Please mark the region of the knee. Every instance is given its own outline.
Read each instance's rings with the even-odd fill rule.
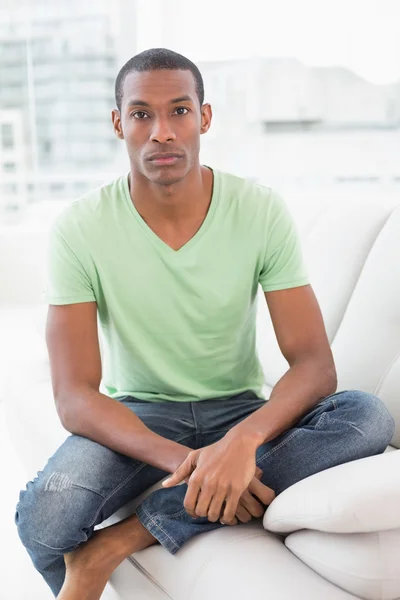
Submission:
[[[395,429],[395,421],[384,403],[375,395],[357,390],[350,390],[338,394],[338,403],[344,402],[344,418],[349,420],[362,432],[372,453],[378,453],[383,452],[391,441],[393,437]]]
[[[64,478],[59,474],[53,474],[48,477],[41,473],[32,481],[28,482],[26,489],[21,492],[15,515],[15,521],[20,539],[26,548],[44,547],[51,550],[67,552],[88,539],[89,535],[93,529],[88,522],[89,509],[88,502],[88,491],[74,487],[65,474]]]

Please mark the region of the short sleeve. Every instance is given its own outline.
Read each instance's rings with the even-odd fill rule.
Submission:
[[[83,264],[83,258],[78,255],[77,247],[74,250],[70,242],[69,244],[56,221],[51,230],[48,241],[47,258],[47,284],[44,296],[45,300],[48,304],[61,305],[92,301],[96,301],[94,291],[88,273]]]
[[[272,191],[271,201],[267,224],[265,229],[266,241],[265,252],[261,271],[259,275],[259,282],[265,292],[291,288],[309,284],[309,279],[307,270],[304,260],[299,234],[293,218],[286,204],[280,195]]]

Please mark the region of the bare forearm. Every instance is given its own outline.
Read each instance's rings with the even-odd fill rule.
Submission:
[[[293,365],[282,377],[275,386],[266,405],[252,414],[231,430],[230,435],[246,435],[258,447],[264,443],[272,440],[295,424],[323,398],[335,392],[337,385],[335,367],[330,363],[318,362],[314,360],[305,360]]]
[[[90,439],[117,452],[136,459],[171,473],[185,460],[191,449],[173,441],[167,439],[153,432],[125,405],[95,390],[80,390],[70,394],[63,399],[58,400],[57,405],[59,415],[63,425],[70,432]]]

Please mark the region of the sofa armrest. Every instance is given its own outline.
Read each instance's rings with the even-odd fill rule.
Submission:
[[[45,307],[37,306],[0,310],[0,322],[4,325],[7,321],[7,329],[2,330],[3,335],[0,341],[0,347],[6,350],[6,360],[3,375],[3,393],[6,424],[17,455],[29,476],[34,475],[47,461],[69,434],[62,426],[56,411],[52,388],[48,355],[44,337],[45,317]]]
[[[340,465],[320,472],[298,482],[277,496],[265,513],[263,523],[265,529],[278,534],[286,534],[303,529],[340,533],[357,533],[389,530],[400,528],[400,450],[365,458]]]

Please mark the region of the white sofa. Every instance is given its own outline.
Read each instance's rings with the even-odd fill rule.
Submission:
[[[299,222],[312,283],[320,303],[334,354],[339,378],[338,389],[360,389],[377,394],[386,404],[397,423],[396,434],[385,454],[338,466],[301,481],[276,498],[261,520],[196,536],[173,557],[159,545],[131,555],[113,574],[107,594],[122,600],[137,598],[144,600],[244,600],[345,600],[353,598],[392,600],[400,597],[400,451],[400,343],[400,207],[393,202],[329,203],[304,215],[298,205],[292,209]],[[8,367],[3,389],[9,429],[17,451],[27,469],[27,479],[33,477],[68,434],[59,423],[53,403],[44,333],[45,306],[40,304],[40,293],[44,286],[44,254],[46,233],[23,232],[19,235],[5,231],[0,235],[1,292],[3,301],[0,310],[1,344]],[[288,367],[278,348],[264,300],[260,294],[258,343],[268,392]],[[101,526],[120,519],[134,510],[139,497]]]

